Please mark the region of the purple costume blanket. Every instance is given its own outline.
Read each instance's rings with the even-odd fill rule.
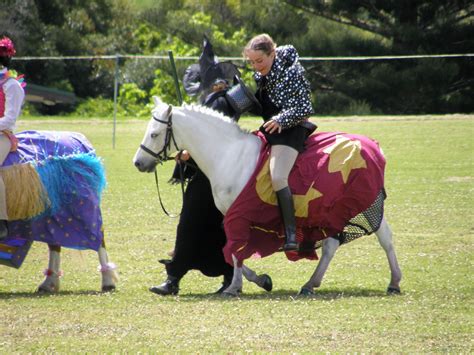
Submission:
[[[45,131],[25,131],[16,135],[19,140],[18,150],[9,154],[3,165],[4,170],[9,166],[21,164],[32,164],[36,170],[47,193],[48,207],[44,212],[37,216],[28,219],[18,220],[12,220],[8,221],[9,233],[8,237],[0,242],[0,263],[18,268],[21,264],[28,251],[32,241],[41,241],[52,245],[78,249],[89,249],[98,250],[102,242],[103,236],[102,220],[100,206],[100,197],[105,184],[105,177],[101,160],[96,156],[93,147],[83,134],[71,132]]]

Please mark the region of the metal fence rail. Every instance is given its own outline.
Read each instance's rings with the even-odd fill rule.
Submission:
[[[13,61],[53,61],[76,60],[111,60],[115,61],[114,76],[114,90],[113,97],[114,101],[113,108],[113,135],[112,133],[113,148],[115,148],[117,105],[118,92],[120,72],[120,59],[151,59],[170,60],[172,66],[174,66],[174,60],[179,61],[199,61],[199,56],[180,56],[174,57],[170,50],[167,55],[139,55],[125,54],[86,56],[32,56],[14,57]],[[415,55],[372,56],[351,56],[329,57],[299,57],[299,60],[308,62],[315,61],[375,61],[398,60],[430,59],[435,58],[451,58],[474,57],[474,53],[458,53],[456,54],[437,54]],[[246,61],[243,57],[219,57],[219,60],[234,61]],[[178,97],[182,103],[181,94],[178,89]]]

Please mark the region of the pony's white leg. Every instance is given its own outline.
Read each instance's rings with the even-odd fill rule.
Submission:
[[[339,240],[332,238],[328,238],[323,241],[322,246],[322,254],[316,269],[310,279],[300,290],[299,294],[304,295],[312,294],[314,293],[313,289],[319,287],[331,261],[335,253],[339,246]]]
[[[391,278],[390,283],[387,290],[388,293],[400,293],[400,286],[399,286],[402,276],[397,259],[392,241],[392,232],[389,226],[384,217],[383,218],[380,227],[375,233],[377,237],[380,244],[386,253],[390,268],[391,274]]]
[[[38,286],[37,292],[44,293],[53,293],[59,291],[60,283],[59,279],[62,274],[60,270],[60,255],[61,247],[48,245],[49,251],[49,259],[48,268],[44,272],[45,278],[43,282]]]
[[[116,269],[117,269],[115,263],[109,262],[104,240],[103,240],[101,245],[98,251],[99,262],[100,264],[98,268],[102,275],[102,286],[101,288],[103,292],[107,292],[115,290],[116,286],[116,282],[118,281],[118,275]]]
[[[234,271],[232,281],[230,285],[223,291],[222,295],[225,296],[230,296],[234,297],[239,295],[238,294],[242,292],[243,276],[243,267],[238,267],[238,261],[237,259],[233,254],[232,257],[234,265]]]
[[[273,286],[271,277],[267,274],[257,275],[255,271],[244,265],[242,267],[243,274],[244,276],[247,280],[256,284],[267,291],[271,291]]]

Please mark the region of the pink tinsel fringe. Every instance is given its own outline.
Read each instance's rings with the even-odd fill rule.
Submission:
[[[56,274],[57,274],[58,277],[62,277],[64,274],[62,270],[61,270],[57,273],[50,269],[45,269],[43,272],[44,275],[47,276],[52,276]]]
[[[103,266],[99,265],[97,269],[98,269],[98,271],[103,273],[104,272],[115,270],[117,269],[117,266],[113,263],[112,262],[108,262],[107,264]]]

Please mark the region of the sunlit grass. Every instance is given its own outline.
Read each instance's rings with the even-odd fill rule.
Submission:
[[[142,138],[147,121],[121,119],[117,124],[116,147],[112,149],[112,120],[51,120],[25,119],[19,122],[19,129],[70,130],[83,132],[92,142],[106,166],[108,185],[103,197],[102,207],[109,257],[118,265],[121,277],[116,293],[101,295],[96,253],[91,251],[79,252],[64,249],[62,268],[65,273],[60,294],[40,297],[33,292],[42,279],[41,271],[47,266],[47,246],[39,243],[34,244],[21,269],[17,270],[2,267],[0,277],[0,304],[3,314],[0,330],[0,348],[4,353],[59,352],[117,353],[128,352],[336,352],[407,353],[432,352],[471,353],[473,349],[473,283],[474,116],[456,116],[315,118],[321,131],[344,131],[369,135],[380,142],[388,161],[386,173],[386,216],[394,232],[394,240],[403,274],[402,296],[389,297],[385,294],[389,273],[387,261],[374,236],[365,237],[341,248],[337,253],[316,296],[311,298],[295,298],[296,293],[315,268],[315,263],[306,261],[291,263],[280,254],[264,259],[251,259],[248,264],[259,273],[266,272],[273,277],[274,291],[266,293],[252,284],[244,283],[244,294],[237,300],[222,299],[209,294],[220,286],[221,278],[207,278],[196,272],[190,272],[182,281],[179,297],[159,297],[149,292],[148,287],[164,280],[164,267],[157,262],[173,248],[177,220],[166,217],[160,209],[153,175],[138,173],[132,163],[132,158]],[[172,212],[178,212],[181,205],[180,187],[165,184],[174,166],[169,162],[159,169],[160,185],[165,205]],[[259,120],[244,118],[241,123],[246,128],[257,128]]]

